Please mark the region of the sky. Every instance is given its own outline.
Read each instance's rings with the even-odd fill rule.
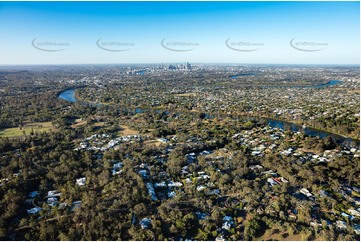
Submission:
[[[0,2],[0,65],[26,64],[92,64],[131,63],[237,63],[260,64],[359,64],[360,42],[360,2],[353,2]]]

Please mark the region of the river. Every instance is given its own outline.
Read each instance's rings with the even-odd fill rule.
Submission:
[[[67,90],[66,90],[60,93],[58,97],[64,100],[75,103],[76,101],[77,103],[77,100],[75,96],[75,89],[69,89]]]
[[[355,143],[357,147],[359,142],[360,141],[350,138],[344,137],[339,135],[324,131],[315,129],[310,127],[302,127],[302,126],[284,121],[276,120],[267,118],[266,121],[267,123],[270,127],[279,128],[283,130],[291,130],[294,132],[301,132],[307,135],[315,137],[317,136],[321,138],[323,138],[329,136],[338,144],[340,144],[347,147],[350,147],[354,145],[353,143]]]
[[[302,127],[302,126],[284,121],[276,120],[268,118],[260,118],[249,118],[252,119],[256,119],[266,121],[267,125],[274,128],[279,128],[283,130],[291,130],[295,132],[299,131],[307,135],[312,136],[317,136],[323,138],[329,136],[338,144],[342,144],[344,146],[351,147],[353,142],[359,147],[359,141],[351,138],[344,137],[339,135],[324,131],[308,127]],[[69,89],[59,94],[59,98],[74,103],[78,101],[75,96],[75,89]],[[325,87],[327,85],[334,85],[340,82],[335,80],[329,82],[325,84],[321,84],[313,87],[320,88],[320,85],[325,85],[321,87]],[[147,110],[139,108],[135,108],[135,113],[142,113]],[[207,113],[205,118],[211,118],[211,116]],[[100,106],[103,104],[93,104],[92,105]],[[167,110],[166,112],[170,113]]]

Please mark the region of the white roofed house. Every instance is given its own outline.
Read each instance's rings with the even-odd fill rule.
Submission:
[[[257,150],[256,151],[252,151],[252,153],[250,153],[254,156],[257,156],[261,154],[261,151]]]
[[[139,176],[140,174],[143,179],[148,179],[149,178],[148,173],[148,171],[144,169],[140,170],[138,172]]]
[[[52,197],[56,197],[56,196],[60,197],[61,195],[61,193],[56,190],[51,190],[53,191],[48,191],[48,193],[46,197],[48,198]]]
[[[28,212],[26,213],[31,214],[36,214],[38,213],[43,209],[39,207],[35,207],[26,211]]]
[[[83,178],[76,179],[76,185],[81,186],[85,186],[86,181],[86,177],[81,177]]]
[[[262,169],[263,167],[259,165],[252,165],[248,167],[252,170],[258,169]]]
[[[167,187],[167,184],[163,181],[156,183],[154,185],[155,188],[162,188]]]
[[[58,203],[58,199],[55,197],[49,197],[47,200],[47,204],[50,206],[56,206]]]
[[[144,218],[139,222],[140,224],[142,229],[148,229],[151,224],[151,219],[149,218]]]
[[[337,220],[336,223],[336,227],[342,230],[347,229],[347,225],[346,222],[339,220]]]
[[[279,184],[274,180],[272,178],[268,178],[267,181],[271,186],[274,186]]]
[[[360,212],[354,209],[348,209],[348,211],[352,216],[356,216],[360,217]]]
[[[222,229],[228,230],[231,229],[232,226],[234,226],[234,223],[232,217],[228,216],[224,216],[223,220],[224,222],[222,226]]]
[[[123,165],[121,164],[123,163],[119,162],[115,164],[114,163],[112,171],[112,175],[116,175],[121,173],[122,171],[122,169],[121,169]]]
[[[199,185],[201,186],[197,186],[196,190],[199,191],[201,191],[207,188],[203,185]]]
[[[37,191],[33,191],[29,193],[29,197],[32,198],[36,198],[34,197],[38,196],[39,192]]]
[[[185,181],[185,183],[189,184],[193,182],[192,181],[190,178],[186,178]]]
[[[225,240],[222,234],[221,235],[216,237],[216,241],[225,241]]]
[[[175,182],[171,181],[168,183],[168,187],[181,187],[184,185],[180,182]]]
[[[160,142],[164,143],[168,143],[170,141],[164,138],[158,138],[157,140]]]
[[[300,188],[300,193],[301,193],[308,197],[311,197],[312,195],[306,188],[302,188],[301,190]]]
[[[206,150],[203,151],[199,154],[202,155],[206,155],[210,154],[210,152]]]
[[[152,200],[155,201],[157,200],[157,197],[152,183],[148,182],[147,184],[146,182],[146,186],[148,190],[149,195],[150,195]]]
[[[173,198],[176,194],[176,192],[175,191],[171,191],[167,193],[168,198]]]
[[[72,204],[71,212],[72,211],[73,211],[77,210],[81,208],[82,201],[74,201]]]
[[[267,170],[269,171],[265,171],[261,172],[261,175],[277,176],[277,172],[276,174],[273,170]]]

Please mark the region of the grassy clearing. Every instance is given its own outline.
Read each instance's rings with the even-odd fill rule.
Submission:
[[[109,126],[104,123],[106,122],[95,122],[91,124],[92,126],[102,128],[100,127],[105,127]]]
[[[180,96],[183,97],[181,96],[185,97],[192,96],[196,96],[196,93],[184,93],[180,94],[173,94],[176,96]]]
[[[74,124],[70,126],[73,128],[77,128],[85,125],[86,124],[88,123],[84,120],[80,119],[76,119]]]
[[[264,235],[258,238],[254,239],[256,241],[275,241],[273,240],[282,241],[301,241],[304,239],[302,239],[303,237],[301,233],[300,234],[290,235],[285,231],[276,233],[272,233],[273,229],[269,229],[265,231]]]
[[[30,131],[38,132],[42,132],[54,130],[54,128],[51,122],[35,122],[33,123],[26,123],[20,130],[20,127],[8,128],[0,130],[0,137],[8,137],[23,136],[25,131],[25,135],[28,135],[32,132]]]
[[[88,120],[80,118],[74,119],[72,121],[73,124],[70,126],[73,128],[78,128],[86,125],[98,128],[108,127],[107,126],[104,120],[105,119],[109,116],[104,116],[94,115],[96,116],[91,116]]]
[[[190,112],[200,112],[200,110],[198,109],[193,108]]]
[[[309,149],[303,148],[299,148],[295,151],[301,151],[303,153],[314,153],[320,155],[321,152],[316,150],[317,149]]]
[[[161,145],[162,144],[164,144],[162,142],[155,140],[148,140],[144,142],[144,144],[153,145],[157,146],[157,147]]]
[[[122,130],[119,131],[119,134],[126,135],[135,135],[139,134],[139,131],[135,130],[133,130],[128,126],[124,125],[120,125],[120,126]]]

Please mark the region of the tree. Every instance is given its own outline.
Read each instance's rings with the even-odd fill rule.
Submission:
[[[246,240],[252,240],[254,238],[261,228],[261,226],[259,218],[255,217],[253,217],[253,218],[246,222],[244,233],[244,236]]]
[[[103,170],[99,175],[98,178],[100,186],[103,186],[109,183],[110,179],[110,171],[107,169]]]

